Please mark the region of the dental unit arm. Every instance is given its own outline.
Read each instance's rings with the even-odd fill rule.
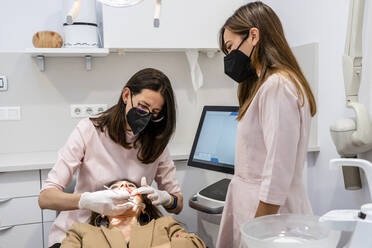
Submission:
[[[133,6],[143,1],[144,0],[97,0],[100,2],[106,5],[113,7],[128,7]],[[71,7],[71,8],[66,16],[66,23],[70,25],[73,24],[79,14],[81,5],[81,0],[75,0]],[[156,0],[155,9],[154,19],[154,23],[153,25],[158,28],[160,23],[160,12],[161,0]],[[91,1],[89,0],[83,0],[86,1]]]
[[[372,203],[368,204],[362,205],[360,210],[333,210],[329,212],[322,216],[319,220],[332,229],[340,231],[354,232],[346,248],[368,248],[372,247]],[[372,163],[366,160],[360,159],[332,159],[330,162],[331,169],[335,169],[346,166],[354,166],[363,170],[366,176],[369,187],[370,193],[372,197]]]
[[[346,102],[346,106],[354,111],[355,115],[355,119],[344,119],[336,121],[330,128],[332,139],[340,156],[347,158],[355,158],[358,154],[366,152],[372,149],[372,126],[367,108],[363,104],[358,102],[358,94],[360,86],[362,66],[362,34],[365,0],[350,0],[349,18],[348,23],[347,34],[343,59],[343,72]],[[346,189],[361,189],[361,183],[359,169],[355,167],[343,167],[344,181]]]

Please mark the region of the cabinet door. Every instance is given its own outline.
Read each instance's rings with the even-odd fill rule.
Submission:
[[[4,228],[0,228],[0,248],[27,248],[32,247],[39,248],[43,247],[42,229],[42,225],[40,222],[39,224],[35,224],[15,226],[8,227]]]
[[[45,209],[47,210],[42,210],[43,220],[44,222],[49,221],[53,221],[55,220],[57,215],[57,211],[53,210],[49,210]]]
[[[39,195],[40,187],[40,179],[39,170],[29,171],[10,172],[6,172],[0,173],[0,201],[9,198],[29,196],[35,196]]]
[[[126,8],[114,8],[103,5],[103,19],[104,43],[106,48],[130,48],[134,49],[159,48],[177,49],[190,48],[218,48],[218,32],[225,21],[239,6],[243,5],[245,1],[241,0],[166,0],[162,1],[160,19],[160,28],[153,28],[154,16],[155,0],[152,1],[144,1],[138,5]]]
[[[0,202],[0,227],[18,225],[22,224],[37,223],[42,221],[41,215],[41,211],[38,205],[38,197],[26,197],[24,198],[14,198],[4,202]]]
[[[44,248],[47,248],[48,246],[48,242],[49,232],[51,227],[53,223],[54,222],[44,222],[43,225],[43,233],[44,241],[43,239],[44,244]]]

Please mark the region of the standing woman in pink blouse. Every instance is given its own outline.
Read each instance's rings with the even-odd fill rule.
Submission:
[[[130,78],[120,95],[118,103],[97,117],[83,119],[73,131],[64,147],[58,153],[58,158],[55,165],[48,175],[39,197],[39,204],[42,209],[49,209],[61,211],[50,230],[48,247],[59,247],[67,232],[75,222],[88,222],[92,211],[108,216],[121,214],[135,205],[131,201],[131,195],[125,191],[119,192],[114,192],[110,190],[102,190],[102,186],[117,180],[125,178],[142,186],[136,190],[136,194],[146,195],[151,200],[153,205],[162,205],[168,212],[178,213],[182,210],[183,202],[179,184],[175,177],[175,167],[167,148],[168,143],[175,129],[176,118],[174,94],[168,77],[158,70],[148,68],[138,72]],[[62,192],[70,183],[75,172],[77,176],[77,181],[73,194]],[[157,183],[158,189],[151,187],[153,180]]]
[[[226,55],[224,59],[225,67],[225,73],[238,83],[239,114],[235,160],[235,173],[228,190],[217,243],[217,248],[224,248],[228,247],[237,248],[241,246],[240,228],[242,224],[256,217],[273,214],[282,213],[311,214],[312,212],[308,197],[303,184],[302,173],[307,152],[310,129],[311,117],[316,114],[316,103],[310,87],[299,66],[286,40],[280,20],[272,9],[261,2],[253,2],[239,8],[226,22],[220,32],[220,48]]]

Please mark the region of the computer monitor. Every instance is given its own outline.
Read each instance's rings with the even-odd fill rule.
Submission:
[[[188,163],[189,166],[197,167],[217,171],[233,174],[234,170],[235,145],[236,141],[238,107],[234,106],[204,106],[189,158]]]

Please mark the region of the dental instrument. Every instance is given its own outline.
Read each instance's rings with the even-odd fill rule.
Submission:
[[[147,206],[143,203],[137,203],[135,202],[133,197],[131,197],[127,200],[137,206],[143,208],[143,209]],[[118,192],[112,189],[105,185],[104,184],[104,188],[108,190],[110,190],[117,194],[118,194]]]

